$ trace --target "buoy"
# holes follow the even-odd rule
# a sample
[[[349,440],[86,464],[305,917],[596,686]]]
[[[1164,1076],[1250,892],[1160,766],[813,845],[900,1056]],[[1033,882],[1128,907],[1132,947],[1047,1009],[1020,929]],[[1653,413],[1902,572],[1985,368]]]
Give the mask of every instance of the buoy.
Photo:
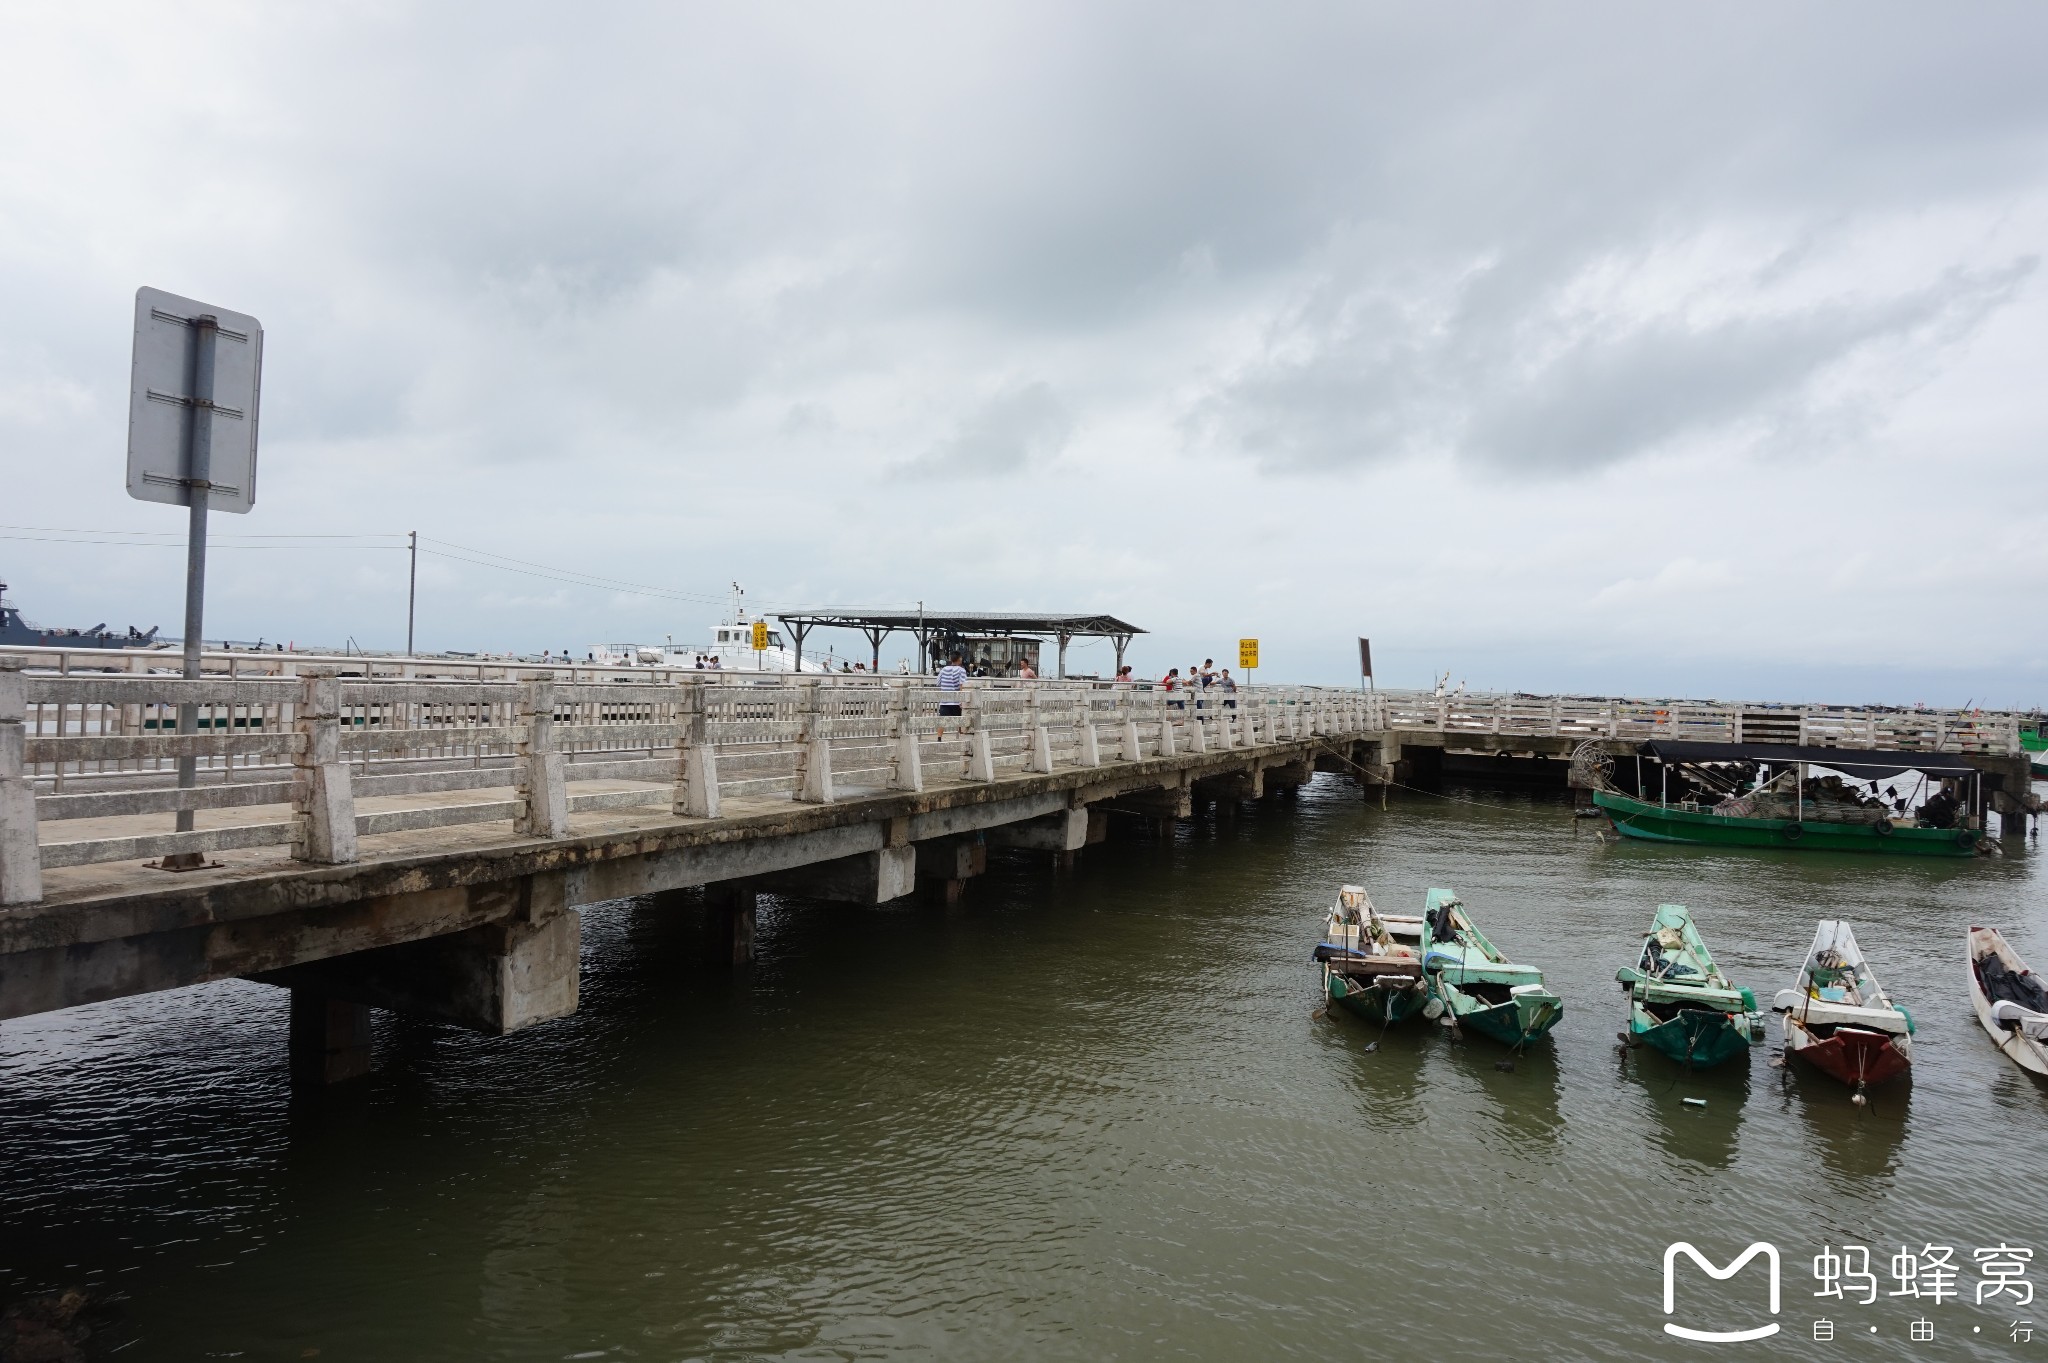
[[[1683,1105],[1695,1106],[1703,1108],[1707,1106],[1707,1100],[1702,1098],[1690,1097],[1682,1098]]]

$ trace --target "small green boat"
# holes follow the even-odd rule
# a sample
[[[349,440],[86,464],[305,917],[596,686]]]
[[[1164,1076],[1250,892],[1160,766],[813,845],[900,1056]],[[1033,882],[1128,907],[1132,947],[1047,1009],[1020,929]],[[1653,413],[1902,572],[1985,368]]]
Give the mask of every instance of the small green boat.
[[[1684,905],[1660,904],[1636,966],[1620,969],[1616,977],[1630,992],[1629,1045],[1647,1044],[1674,1060],[1695,1068],[1711,1067],[1746,1052],[1765,1038],[1765,1026],[1752,991],[1735,986],[1716,965]]]
[[[1420,948],[1431,1001],[1460,1027],[1469,1027],[1517,1048],[1547,1033],[1563,1016],[1562,1000],[1544,986],[1542,972],[1537,967],[1510,962],[1472,923],[1457,895],[1448,889],[1430,889],[1421,923]]]
[[[1419,952],[1413,944],[1419,931],[1416,920],[1379,915],[1362,886],[1341,885],[1338,900],[1327,915],[1323,941],[1315,948],[1314,959],[1322,964],[1325,991],[1330,1002],[1369,1020],[1391,1024],[1421,1011],[1427,1000]]]
[[[1974,829],[1925,828],[1884,820],[1858,822],[1742,817],[1636,799],[1612,790],[1594,790],[1591,797],[1621,836],[1648,841],[1716,846],[1862,852],[1939,857],[1968,857],[1974,855],[1981,835]]]

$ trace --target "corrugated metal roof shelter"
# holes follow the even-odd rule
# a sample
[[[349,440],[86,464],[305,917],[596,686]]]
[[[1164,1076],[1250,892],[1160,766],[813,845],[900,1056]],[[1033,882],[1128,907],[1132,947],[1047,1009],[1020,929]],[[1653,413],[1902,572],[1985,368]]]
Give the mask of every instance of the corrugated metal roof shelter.
[[[1018,612],[971,612],[930,610],[882,611],[851,608],[820,608],[811,610],[775,613],[792,634],[800,664],[805,636],[818,627],[857,629],[871,642],[874,667],[879,670],[880,642],[890,634],[907,631],[917,639],[920,660],[928,660],[933,642],[951,637],[1041,635],[1057,640],[1059,654],[1058,675],[1064,676],[1067,645],[1074,638],[1108,638],[1113,644],[1119,669],[1131,638],[1147,631],[1107,614],[1049,614]]]

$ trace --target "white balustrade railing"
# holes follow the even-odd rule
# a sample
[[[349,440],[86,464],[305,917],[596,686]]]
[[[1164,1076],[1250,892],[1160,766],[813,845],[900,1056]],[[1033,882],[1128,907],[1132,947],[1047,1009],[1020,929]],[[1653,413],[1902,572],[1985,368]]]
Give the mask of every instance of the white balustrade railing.
[[[293,654],[210,654],[207,674],[191,681],[165,673],[163,653],[93,650],[0,650],[0,903],[38,899],[41,868],[285,844],[307,862],[350,862],[359,837],[505,820],[532,837],[561,837],[572,812],[654,805],[684,817],[719,817],[730,801],[766,797],[819,804],[852,795],[1019,774],[1386,732],[1431,732],[1510,744],[1514,738],[1741,741],[2004,755],[2021,753],[2019,716],[1956,711],[1357,690],[1275,686],[1165,691],[1149,684],[976,679],[961,693],[940,693],[928,678],[727,673],[661,668],[399,659],[315,659]],[[39,841],[67,821],[289,805],[289,817],[166,833],[84,827],[93,836]],[[175,770],[181,757],[197,759],[198,783],[178,789]],[[196,704],[195,730],[178,732],[178,708]],[[461,791],[510,791],[510,796],[462,801]],[[398,806],[388,797],[440,797]]]
[[[807,677],[643,669],[630,679],[567,681],[563,670],[535,669],[510,677],[343,676],[296,658],[294,675],[211,674],[193,680],[157,673],[23,671],[16,660],[0,656],[0,837],[8,903],[40,898],[40,869],[284,844],[310,863],[354,861],[359,837],[503,821],[530,837],[563,837],[571,812],[642,806],[666,807],[679,817],[720,817],[734,800],[763,797],[813,803],[928,784],[1139,761],[1165,754],[1218,751],[1362,731],[1366,706],[1352,693],[1274,686],[1170,695],[1147,685],[973,680],[963,692],[940,692],[929,678]],[[136,832],[130,816],[288,806],[289,814],[184,831]],[[82,826],[83,838],[60,837],[65,821],[126,819],[118,828]],[[176,786],[178,759],[191,757],[199,768],[193,787]],[[179,707],[196,706],[194,730],[178,731]],[[461,800],[466,791],[499,792],[488,798]],[[400,804],[385,797],[440,797]]]

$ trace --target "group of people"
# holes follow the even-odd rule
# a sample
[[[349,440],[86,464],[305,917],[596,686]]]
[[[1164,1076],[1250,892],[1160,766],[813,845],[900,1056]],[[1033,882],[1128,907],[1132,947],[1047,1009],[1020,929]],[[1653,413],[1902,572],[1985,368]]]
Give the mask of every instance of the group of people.
[[[1185,709],[1191,693],[1197,709],[1206,708],[1209,692],[1217,692],[1222,696],[1221,703],[1224,708],[1235,708],[1237,685],[1228,668],[1216,669],[1213,659],[1206,659],[1198,666],[1190,665],[1184,677],[1180,668],[1172,668],[1159,680],[1158,687],[1168,693],[1167,704],[1172,708]],[[1118,680],[1127,680],[1128,667],[1120,671]]]

